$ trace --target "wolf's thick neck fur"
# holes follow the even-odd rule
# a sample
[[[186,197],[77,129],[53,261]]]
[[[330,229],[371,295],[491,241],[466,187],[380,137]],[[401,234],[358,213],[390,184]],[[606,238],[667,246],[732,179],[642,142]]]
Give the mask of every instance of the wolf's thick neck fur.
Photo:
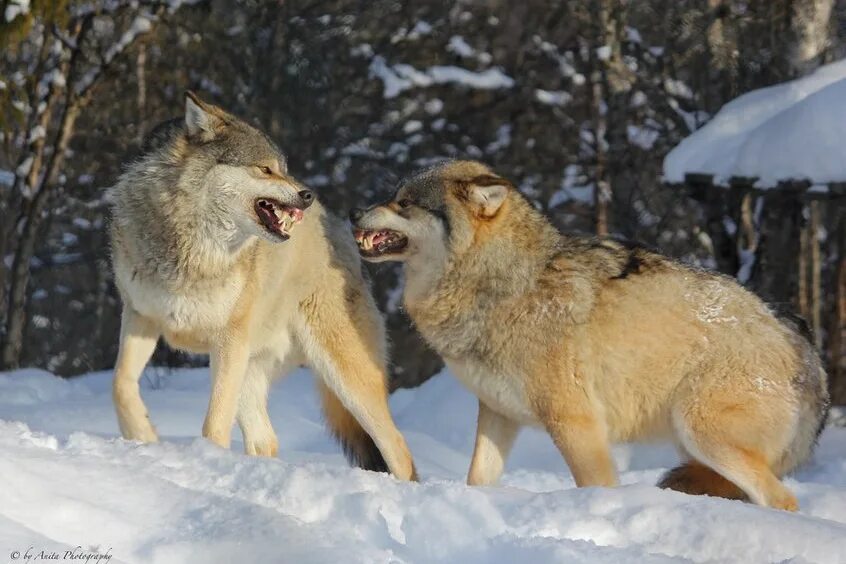
[[[405,304],[419,329],[447,356],[468,353],[483,336],[476,332],[493,309],[509,299],[529,294],[534,291],[550,261],[565,247],[568,240],[523,198],[516,194],[511,194],[495,217],[470,237],[463,237],[458,228],[453,227],[452,239],[438,260],[428,254],[412,255],[406,265]],[[471,240],[470,244],[455,243],[459,239]],[[450,306],[461,302],[461,307]],[[509,222],[501,226],[497,222]]]
[[[206,277],[216,277],[222,271],[227,269],[258,241],[255,237],[247,238],[240,235],[228,213],[225,193],[212,196],[205,190],[204,183],[208,162],[193,162],[189,157],[187,143],[178,137],[172,144],[150,153],[131,165],[111,192],[114,202],[120,201],[121,206],[114,206],[114,219],[123,234],[115,242],[134,255],[139,276],[156,277],[166,281],[200,280]]]

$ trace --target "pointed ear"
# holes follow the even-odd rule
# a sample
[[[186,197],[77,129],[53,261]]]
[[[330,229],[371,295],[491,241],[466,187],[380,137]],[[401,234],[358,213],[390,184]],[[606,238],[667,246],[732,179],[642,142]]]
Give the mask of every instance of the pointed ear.
[[[489,218],[494,216],[500,208],[513,186],[509,181],[494,175],[482,175],[471,180],[467,191],[469,201],[481,217]]]
[[[189,136],[206,141],[211,141],[225,124],[225,121],[214,111],[214,107],[200,100],[198,96],[190,91],[186,91],[185,96],[185,124]]]

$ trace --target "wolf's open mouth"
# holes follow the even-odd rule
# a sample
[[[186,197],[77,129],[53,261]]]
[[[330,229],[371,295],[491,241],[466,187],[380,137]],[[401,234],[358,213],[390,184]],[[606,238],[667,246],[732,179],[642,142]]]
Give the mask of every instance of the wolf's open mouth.
[[[292,206],[285,205],[277,200],[270,198],[260,198],[255,201],[254,206],[255,211],[258,218],[267,231],[283,240],[287,240],[290,236],[290,231],[294,224],[299,223],[303,217],[303,210]]]
[[[360,250],[360,252],[363,256],[372,257],[399,252],[405,249],[408,244],[407,237],[398,232],[391,230],[377,230],[375,231],[356,229],[354,234]]]

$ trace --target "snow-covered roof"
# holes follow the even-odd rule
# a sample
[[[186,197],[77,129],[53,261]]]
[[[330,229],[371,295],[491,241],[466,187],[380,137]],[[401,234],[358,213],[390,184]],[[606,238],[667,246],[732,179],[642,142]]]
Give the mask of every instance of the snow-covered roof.
[[[817,184],[846,183],[846,59],[819,68],[808,76],[782,84],[750,92],[725,105],[710,122],[685,139],[668,154],[664,162],[664,178],[669,183],[683,182],[687,173],[713,175],[713,183],[726,185],[732,177],[757,178],[756,188],[771,188],[781,181],[804,180]]]

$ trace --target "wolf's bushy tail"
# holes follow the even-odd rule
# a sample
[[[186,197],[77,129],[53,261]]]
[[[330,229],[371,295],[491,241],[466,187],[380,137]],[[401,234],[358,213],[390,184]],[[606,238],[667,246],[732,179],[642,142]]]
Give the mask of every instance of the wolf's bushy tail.
[[[387,463],[370,435],[364,430],[355,418],[346,408],[334,392],[322,381],[318,380],[317,384],[321,399],[324,417],[328,430],[339,443],[346,457],[351,464],[366,470],[381,472],[390,472]]]
[[[774,471],[779,476],[789,473],[809,458],[826,423],[830,406],[827,374],[815,345],[813,335],[804,320],[799,316],[780,313],[779,320],[793,332],[792,343],[798,355],[799,361],[799,368],[793,380],[792,384],[797,394],[799,402],[796,432],[790,446],[779,461],[775,464]]]
[[[688,461],[668,471],[660,480],[657,485],[661,488],[674,490],[692,495],[705,495],[730,499],[746,500],[747,496],[738,486],[712,469],[696,461]]]

